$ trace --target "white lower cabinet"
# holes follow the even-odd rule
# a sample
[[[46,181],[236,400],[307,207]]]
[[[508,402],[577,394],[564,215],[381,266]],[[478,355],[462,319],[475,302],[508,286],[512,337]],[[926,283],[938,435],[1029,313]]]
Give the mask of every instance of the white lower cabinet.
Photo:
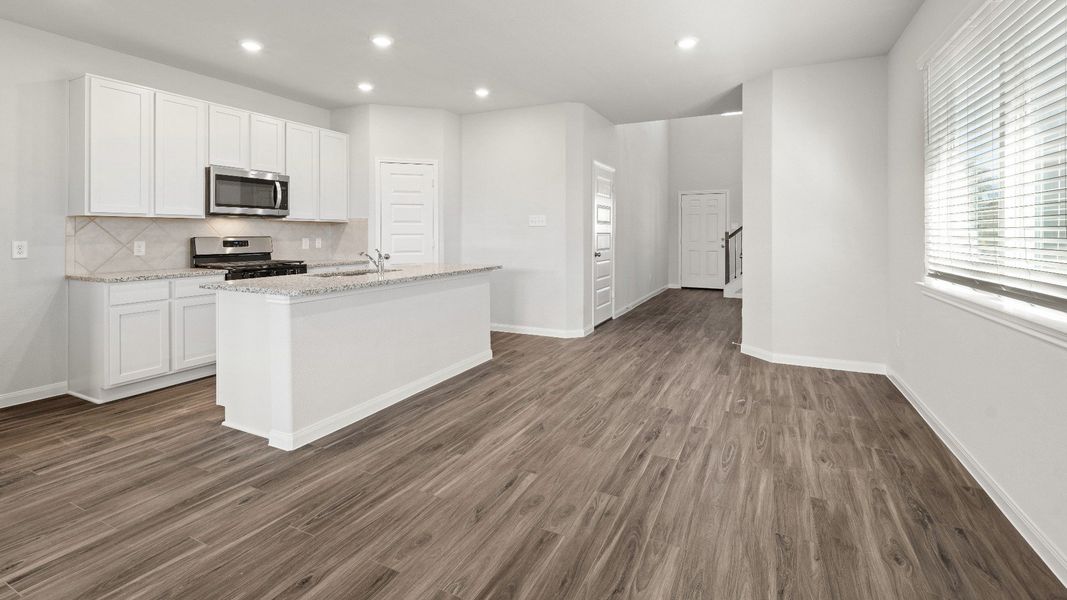
[[[171,303],[171,369],[177,371],[214,363],[216,358],[216,303],[214,294],[207,296],[175,299]]]
[[[222,274],[204,277],[118,283],[71,281],[69,287],[69,388],[71,394],[98,403],[123,398],[213,374],[216,355],[216,292],[198,288],[201,283],[223,280]]]
[[[165,300],[109,307],[109,330],[108,385],[113,386],[165,374],[170,371],[170,301]]]

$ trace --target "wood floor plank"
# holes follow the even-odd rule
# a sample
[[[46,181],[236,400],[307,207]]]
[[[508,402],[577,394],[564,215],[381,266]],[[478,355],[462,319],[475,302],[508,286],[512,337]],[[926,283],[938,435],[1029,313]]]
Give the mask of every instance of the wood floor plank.
[[[740,303],[713,291],[669,290],[581,339],[570,340],[493,333],[493,360],[290,454],[267,447],[264,440],[222,427],[212,377],[98,407],[66,396],[0,410],[0,599],[262,599],[473,600],[477,598],[801,598],[1067,598],[1067,591],[886,377],[772,364],[739,353]]]

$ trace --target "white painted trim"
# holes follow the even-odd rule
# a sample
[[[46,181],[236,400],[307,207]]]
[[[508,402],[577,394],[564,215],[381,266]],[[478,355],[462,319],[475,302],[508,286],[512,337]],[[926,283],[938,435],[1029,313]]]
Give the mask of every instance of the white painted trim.
[[[667,285],[668,289],[681,289],[681,285],[677,283],[671,283]]]
[[[581,338],[592,333],[594,327],[570,330],[506,324],[492,323],[490,326],[490,331],[547,337],[562,338]]]
[[[668,286],[663,286],[650,292],[632,303],[625,306],[620,310],[613,314],[613,318],[618,318],[629,312],[645,302],[662,293],[668,289]]]
[[[612,255],[611,292],[611,313],[614,317],[616,307],[615,300],[617,285],[616,273],[617,249],[615,232],[618,219],[618,204],[615,192],[615,183],[616,169],[597,160],[592,160],[592,217],[591,221],[592,229],[592,251],[588,259],[590,267],[589,275],[593,278],[592,293],[590,299],[594,323],[589,331],[600,323],[596,323],[596,275],[595,256],[597,241],[597,185],[597,168],[611,173],[611,238],[610,242]],[[610,319],[604,319],[602,323]]]
[[[1048,538],[981,464],[952,432],[903,380],[890,368],[887,373],[887,377],[900,392],[911,404],[945,445],[967,470],[1061,582],[1067,585],[1067,554]]]
[[[380,182],[380,171],[382,163],[390,163],[431,165],[434,170],[434,223],[433,228],[435,237],[434,248],[434,262],[440,263],[443,250],[443,226],[441,216],[441,191],[442,187],[440,163],[439,159],[423,159],[376,157],[374,163],[374,183],[376,212],[374,216],[378,222],[374,224],[368,224],[368,244],[381,248],[382,202]],[[368,246],[367,253],[373,252],[374,248]]]
[[[768,362],[798,366],[885,375],[887,367],[882,363],[818,357],[777,353],[742,343],[741,348],[742,353]]]
[[[224,420],[221,424],[222,426],[259,437],[264,438],[269,438],[269,432],[267,431],[239,424],[232,421]]]
[[[677,231],[677,255],[678,259],[677,266],[677,278],[678,284],[671,284],[670,287],[678,289],[682,288],[681,281],[682,265],[683,225],[682,218],[683,214],[682,209],[682,196],[687,195],[710,194],[721,193],[725,195],[726,228],[730,227],[730,193],[728,189],[713,189],[711,190],[701,190],[679,191],[677,199],[677,222],[678,226]],[[724,289],[722,288],[705,288],[708,289]],[[725,272],[723,278],[725,283]],[[726,229],[722,230],[725,234]]]
[[[287,433],[272,429],[269,433],[269,445],[284,450],[293,450],[328,435],[459,374],[486,362],[492,360],[492,351],[488,350],[477,354],[387,392],[342,412],[329,417],[291,433]]]
[[[925,296],[943,302],[1025,334],[1039,339],[1061,348],[1067,349],[1067,314],[1050,308],[1038,307],[1024,302],[969,288],[965,286],[933,280],[917,282]]]
[[[4,408],[48,398],[65,394],[67,393],[67,381],[62,381],[37,387],[0,394],[0,408]]]

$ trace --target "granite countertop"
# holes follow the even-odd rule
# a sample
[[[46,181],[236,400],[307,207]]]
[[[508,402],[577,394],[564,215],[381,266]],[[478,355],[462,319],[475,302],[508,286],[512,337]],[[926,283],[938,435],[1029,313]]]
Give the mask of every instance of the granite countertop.
[[[184,278],[203,276],[222,275],[224,272],[200,268],[182,268],[178,269],[144,270],[78,275],[66,275],[67,280],[73,280],[104,283],[115,283]],[[336,259],[305,260],[306,267],[311,268],[352,265],[366,265],[370,262],[365,258],[340,258]]]
[[[338,275],[327,277],[312,275],[292,275],[267,278],[207,283],[199,286],[204,289],[292,297],[302,297],[322,295],[418,281],[492,271],[503,268],[498,265],[415,264],[392,266],[384,275],[379,275],[375,272],[353,275]]]
[[[181,269],[146,270],[117,272],[82,275],[65,275],[68,280],[107,283],[115,283],[184,278],[205,277],[214,275],[223,276],[224,272],[201,268],[185,268]]]

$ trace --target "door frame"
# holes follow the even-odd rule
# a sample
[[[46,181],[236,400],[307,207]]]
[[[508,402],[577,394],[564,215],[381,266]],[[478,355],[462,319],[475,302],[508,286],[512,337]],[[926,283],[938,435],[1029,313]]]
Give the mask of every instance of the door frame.
[[[730,223],[730,193],[728,189],[710,189],[706,190],[693,190],[679,191],[677,199],[677,251],[678,261],[677,265],[678,287],[682,289],[682,259],[683,237],[683,211],[682,198],[684,195],[707,194],[721,193],[725,195],[726,210],[725,211],[725,218],[728,228]]]
[[[592,312],[592,327],[596,328],[596,287],[595,283],[596,269],[594,253],[597,239],[596,192],[597,168],[602,169],[612,173],[612,195],[611,238],[610,242],[612,254],[611,279],[612,283],[611,304],[610,316],[600,323],[616,318],[616,307],[615,303],[617,286],[616,273],[616,225],[618,220],[617,201],[615,190],[615,179],[617,172],[616,168],[593,159],[591,174],[591,215],[592,251],[587,258],[590,269],[589,274],[592,279],[592,286],[590,299]]]
[[[435,237],[433,257],[435,262],[440,263],[442,259],[442,250],[443,242],[442,237],[443,229],[441,219],[441,171],[438,159],[419,159],[407,158],[375,157],[374,162],[374,169],[375,217],[376,221],[375,226],[369,228],[368,243],[367,253],[372,252],[375,247],[381,248],[382,234],[381,229],[383,221],[382,217],[383,211],[381,189],[380,172],[382,164],[387,163],[416,164],[429,165],[433,167],[434,174],[433,197],[433,232]]]

